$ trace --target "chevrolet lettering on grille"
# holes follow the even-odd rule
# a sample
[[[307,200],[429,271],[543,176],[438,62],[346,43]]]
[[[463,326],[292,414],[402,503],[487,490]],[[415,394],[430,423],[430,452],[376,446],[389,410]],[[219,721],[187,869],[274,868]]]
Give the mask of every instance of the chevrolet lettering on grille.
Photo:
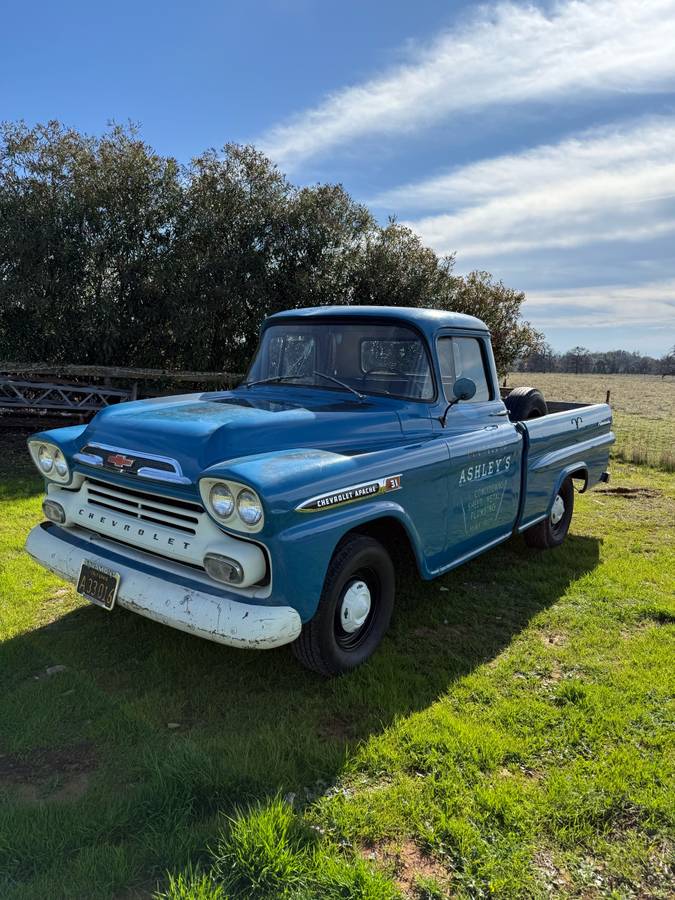
[[[109,515],[104,515],[90,511],[81,506],[78,510],[78,516],[92,523],[103,526],[126,535],[134,536],[162,544],[168,547],[181,546],[185,551],[190,548],[191,542],[177,536],[168,536],[152,529],[134,525],[120,521]]]

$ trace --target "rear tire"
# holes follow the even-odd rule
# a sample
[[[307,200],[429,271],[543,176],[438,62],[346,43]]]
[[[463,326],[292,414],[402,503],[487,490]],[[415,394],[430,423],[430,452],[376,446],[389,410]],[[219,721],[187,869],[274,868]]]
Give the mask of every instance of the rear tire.
[[[367,660],[378,647],[389,626],[395,598],[395,575],[393,563],[387,551],[378,541],[366,535],[350,534],[339,544],[330,563],[318,607],[314,617],[304,625],[301,633],[291,646],[295,656],[305,667],[326,676],[338,675],[355,668]]]
[[[504,401],[511,421],[523,421],[547,415],[548,409],[542,392],[533,387],[524,386],[515,388],[510,392]]]
[[[572,480],[569,476],[562,484],[555,498],[551,512],[543,521],[525,531],[523,536],[528,546],[539,549],[552,549],[562,544],[568,532],[573,514],[574,502],[574,488]]]

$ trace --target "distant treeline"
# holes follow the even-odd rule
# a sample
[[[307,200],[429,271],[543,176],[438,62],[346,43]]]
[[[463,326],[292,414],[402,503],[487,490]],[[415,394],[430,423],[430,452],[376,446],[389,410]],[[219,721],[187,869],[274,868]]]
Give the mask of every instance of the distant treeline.
[[[525,357],[518,360],[513,367],[514,371],[551,372],[582,374],[634,374],[675,375],[675,346],[661,358],[657,358],[623,350],[615,350],[603,352],[593,352],[581,346],[576,347],[564,353],[556,353],[548,344],[542,344],[539,348]]]
[[[221,152],[207,151],[184,167],[152,150],[132,128],[112,127],[101,137],[91,137],[53,122],[33,128],[7,122],[0,129],[0,359],[199,370],[244,371],[254,348],[262,318],[280,309],[332,304],[367,304],[434,307],[476,314],[491,327],[500,372],[536,347],[542,338],[520,315],[524,296],[481,271],[461,278],[453,273],[454,256],[438,257],[413,232],[393,221],[383,227],[339,185],[293,186],[266,157],[251,147],[227,144]]]

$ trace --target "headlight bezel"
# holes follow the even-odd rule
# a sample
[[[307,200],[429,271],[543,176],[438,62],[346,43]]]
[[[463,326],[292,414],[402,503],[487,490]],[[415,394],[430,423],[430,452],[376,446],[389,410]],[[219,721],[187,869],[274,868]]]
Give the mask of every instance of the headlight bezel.
[[[40,475],[48,481],[60,484],[67,484],[71,479],[71,470],[63,450],[55,443],[45,440],[28,440],[28,448],[32,459]]]
[[[199,488],[202,500],[209,514],[220,526],[240,532],[251,534],[261,531],[265,523],[265,511],[260,495],[249,485],[234,481],[228,478],[207,477],[199,480]],[[231,513],[226,517],[219,515],[211,502],[212,493],[217,486],[222,486],[230,491],[234,499],[234,507]],[[243,519],[239,512],[239,497],[241,493],[250,494],[256,501],[260,510],[260,516],[254,523],[250,524]]]

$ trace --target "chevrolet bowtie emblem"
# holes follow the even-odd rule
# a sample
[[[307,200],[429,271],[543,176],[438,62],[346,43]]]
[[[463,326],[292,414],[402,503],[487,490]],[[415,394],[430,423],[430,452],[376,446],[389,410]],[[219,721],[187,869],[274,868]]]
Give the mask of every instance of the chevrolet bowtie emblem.
[[[112,454],[107,457],[108,464],[118,468],[127,468],[132,466],[135,460],[133,458],[127,457],[122,454]]]

